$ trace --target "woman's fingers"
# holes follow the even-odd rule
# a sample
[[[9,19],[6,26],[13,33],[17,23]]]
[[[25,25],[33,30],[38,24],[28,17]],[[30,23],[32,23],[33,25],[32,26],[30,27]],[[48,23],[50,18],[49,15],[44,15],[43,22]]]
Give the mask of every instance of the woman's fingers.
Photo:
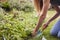
[[[44,29],[46,29],[48,25],[49,24],[44,24],[42,29],[44,32]]]

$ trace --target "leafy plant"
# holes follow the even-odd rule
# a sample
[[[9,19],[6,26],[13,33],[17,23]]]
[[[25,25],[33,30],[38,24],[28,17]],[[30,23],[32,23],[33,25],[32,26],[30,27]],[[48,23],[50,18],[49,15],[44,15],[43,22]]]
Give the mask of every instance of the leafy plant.
[[[0,3],[1,5],[0,6],[6,11],[10,11],[11,10],[10,6],[8,2],[4,2],[6,3]]]
[[[18,11],[18,14],[14,17],[13,18],[14,14],[13,12],[8,13],[3,11],[5,10],[1,9],[0,14],[1,14],[0,17],[0,36],[1,34],[0,39],[13,40],[28,40],[26,39],[30,38],[31,33],[35,25],[35,24],[34,20],[29,19],[29,17],[33,17],[31,15],[27,15],[28,14],[21,11]],[[28,17],[25,16],[30,16]],[[24,13],[25,15],[23,15]],[[30,14],[30,13],[29,12],[29,14]],[[31,21],[30,22],[30,20],[31,20]]]
[[[11,8],[17,8],[15,9],[22,11],[20,10],[27,12],[32,12],[34,8],[33,7],[32,2],[29,0],[9,0],[8,3],[9,3]]]

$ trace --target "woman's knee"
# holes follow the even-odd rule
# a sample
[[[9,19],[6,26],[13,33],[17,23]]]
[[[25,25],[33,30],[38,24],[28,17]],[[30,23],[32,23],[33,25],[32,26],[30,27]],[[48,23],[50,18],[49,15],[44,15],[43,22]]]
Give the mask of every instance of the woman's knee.
[[[57,36],[60,38],[60,31],[59,31]]]
[[[58,33],[53,30],[51,30],[50,33],[50,35],[54,36],[58,35],[56,34]]]
[[[52,28],[50,32],[51,35],[57,35],[60,29],[60,20],[58,20],[54,26]]]

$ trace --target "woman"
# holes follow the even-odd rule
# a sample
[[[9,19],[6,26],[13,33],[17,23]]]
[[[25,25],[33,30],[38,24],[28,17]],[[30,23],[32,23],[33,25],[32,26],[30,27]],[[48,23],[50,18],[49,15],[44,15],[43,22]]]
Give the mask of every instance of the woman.
[[[56,11],[57,12],[48,22],[43,25],[43,27],[42,32],[48,25],[49,23],[50,25],[50,21],[51,22],[55,19],[60,15],[60,8],[57,6],[60,6],[60,0],[34,0],[35,7],[39,15],[39,19],[35,29],[33,30],[32,34],[34,37],[37,33],[37,32],[41,26],[43,22],[46,17],[46,16],[48,9],[50,2],[51,4]]]
[[[52,28],[50,32],[50,34],[54,36],[58,36],[60,39],[60,19],[59,19]]]

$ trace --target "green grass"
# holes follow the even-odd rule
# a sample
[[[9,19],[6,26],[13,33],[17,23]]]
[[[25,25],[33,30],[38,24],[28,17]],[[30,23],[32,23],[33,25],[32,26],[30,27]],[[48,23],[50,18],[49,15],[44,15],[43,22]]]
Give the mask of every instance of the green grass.
[[[60,40],[58,38],[50,35],[50,31],[51,29],[58,19],[57,17],[57,19],[50,23],[48,27],[44,32],[44,36],[48,39],[46,40]],[[46,20],[51,18],[55,13],[55,11],[48,11],[48,15],[47,13],[48,17],[47,16]]]
[[[57,37],[53,36],[50,35],[50,31],[52,27],[58,19],[57,17],[57,19],[50,23],[47,29],[46,28],[44,32],[43,33],[43,34],[47,40],[59,40]],[[46,23],[48,19],[49,20],[55,13],[55,11],[48,11],[47,16],[45,20]],[[39,18],[35,19],[36,18],[30,20],[36,20],[34,21],[38,22],[37,19]],[[34,13],[35,14],[29,13],[31,14],[26,14],[28,15],[37,15]],[[33,39],[36,40],[42,40],[40,39]],[[28,19],[30,19],[29,17]],[[33,16],[33,17],[34,17],[35,16]]]
[[[12,10],[11,12],[5,13],[2,11],[2,14],[0,13],[0,40],[2,39],[3,36],[6,40],[24,40],[24,39],[27,40],[27,38],[30,38],[29,40],[41,40],[41,38],[43,36],[37,37],[32,39],[32,38],[30,38],[28,35],[30,35],[31,32],[32,32],[32,30],[34,29],[38,21],[38,17],[36,16],[37,15],[35,11],[34,12],[23,12],[23,11],[18,11],[14,9],[14,10]],[[54,37],[50,35],[50,31],[53,25],[55,24],[55,22],[58,20],[58,18],[57,19],[50,23],[47,29],[45,29],[45,31],[43,32],[43,34],[47,40],[58,40],[58,38],[57,37]],[[47,22],[47,20],[49,20],[55,14],[55,11],[48,11],[45,21],[44,22]],[[12,39],[11,37],[13,37]],[[12,36],[13,35],[13,36]]]

